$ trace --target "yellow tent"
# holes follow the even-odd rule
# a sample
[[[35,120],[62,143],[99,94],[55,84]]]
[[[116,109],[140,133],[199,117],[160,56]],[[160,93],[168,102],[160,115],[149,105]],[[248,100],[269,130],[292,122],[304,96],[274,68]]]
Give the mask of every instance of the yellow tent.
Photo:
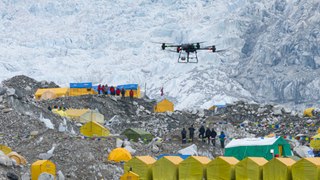
[[[316,158],[305,158],[301,159],[294,164],[292,166],[292,175],[293,179],[302,180],[316,180],[320,179],[320,158],[318,157]]]
[[[213,105],[214,106],[211,106],[208,110],[214,111],[215,109],[216,111],[217,106]]]
[[[95,110],[90,110],[86,112],[80,116],[79,120],[81,123],[85,123],[90,121],[94,121],[100,123],[100,124],[104,124],[104,115],[103,115],[97,111]]]
[[[246,180],[250,179],[261,180],[263,177],[263,165],[264,165],[268,162],[265,158],[259,157],[248,157],[237,163],[236,167],[235,165],[236,175],[236,179],[239,180]]]
[[[64,110],[52,109],[52,112],[56,114],[61,116],[62,117],[67,117],[67,115],[65,111]]]
[[[133,171],[130,171],[126,173],[120,177],[120,180],[139,180],[139,175],[136,175],[138,174],[131,172]]]
[[[55,178],[56,172],[56,167],[54,163],[49,160],[39,160],[35,162],[31,165],[31,176],[32,180],[38,180],[38,177],[43,173],[47,173],[53,175]]]
[[[303,115],[306,117],[312,117],[313,116],[313,112],[315,108],[307,108],[306,110],[305,108]]]
[[[161,158],[154,163],[152,169],[153,176],[153,180],[178,180],[178,174],[179,176],[178,170],[178,166],[183,160],[181,157],[177,156],[165,156]]]
[[[6,155],[10,153],[11,152],[12,152],[11,148],[7,146],[0,144],[0,150]]]
[[[316,135],[311,138],[310,145],[313,149],[318,150],[320,150],[320,134],[318,134]]]
[[[98,123],[94,121],[89,121],[91,122],[88,122],[82,126],[81,125],[80,131],[82,135],[89,137],[105,137],[109,136],[110,132],[108,129]]]
[[[57,98],[57,96],[54,91],[50,90],[48,90],[43,93],[42,94],[40,100],[46,100],[53,99]]]
[[[56,96],[57,97],[59,97],[68,96],[69,88],[42,88],[44,89],[39,88],[36,92],[35,94],[35,98],[36,100],[40,100],[42,95],[46,92],[46,93],[51,94],[52,91]],[[50,93],[45,91],[51,91]],[[49,98],[51,96],[50,94]]]
[[[93,90],[95,89],[89,88],[70,88],[69,91],[69,96],[75,96],[88,95],[99,94],[95,91]]]
[[[200,156],[189,156],[188,158],[183,161],[179,164],[179,179],[182,180],[195,180],[202,179],[206,177],[206,166],[210,161],[210,159],[206,157]]]
[[[219,157],[212,160],[207,166],[207,180],[218,180],[223,179],[228,180],[235,179],[235,165],[240,161],[233,157],[227,157],[219,156]]]
[[[88,109],[67,109],[65,112],[67,117],[71,119],[78,120],[79,120],[80,116],[87,112],[88,111],[90,110]]]
[[[110,153],[108,157],[108,161],[120,162],[123,161],[127,162],[128,160],[132,159],[132,157],[130,153],[127,149],[123,148],[117,148],[113,149]]]
[[[156,161],[155,159],[150,156],[136,156],[124,164],[124,172],[128,172],[130,170],[138,175],[139,175],[139,180],[152,180],[152,166]]]
[[[11,152],[8,154],[6,155],[11,159],[15,160],[16,164],[19,165],[26,165],[27,162],[25,158],[19,154],[15,152]]]
[[[154,106],[154,112],[164,112],[169,111],[173,112],[174,110],[174,104],[168,100],[166,99],[165,99],[161,101]]]
[[[292,180],[291,169],[292,165],[296,162],[293,159],[289,158],[274,158],[271,160],[263,166],[263,179],[266,180]]]

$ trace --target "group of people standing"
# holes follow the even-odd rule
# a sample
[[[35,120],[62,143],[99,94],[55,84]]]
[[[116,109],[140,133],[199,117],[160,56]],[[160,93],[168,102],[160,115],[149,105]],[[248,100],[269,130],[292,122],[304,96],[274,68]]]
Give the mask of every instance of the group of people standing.
[[[98,94],[103,94],[108,95],[109,90],[110,91],[110,95],[116,96],[120,96],[124,98],[125,96],[126,91],[123,87],[121,90],[118,88],[116,88],[113,86],[108,87],[108,85],[103,85],[99,84],[97,88],[98,92]],[[133,98],[134,97],[134,93],[132,89],[130,89],[129,94],[130,98]]]
[[[210,129],[208,126],[206,130],[203,124],[199,129],[199,138],[201,138],[202,142],[206,142],[206,138],[207,139],[207,143],[209,144],[213,143],[212,144],[214,147],[216,145],[216,141],[217,133],[214,129],[213,127],[210,131]],[[192,143],[194,140],[194,135],[195,129],[192,124],[188,129],[189,131],[189,138]],[[224,148],[225,137],[226,137],[223,131],[221,131],[221,132],[218,138],[219,138],[221,146],[221,148]],[[183,130],[181,132],[182,139],[182,143],[185,144],[187,141],[187,132],[185,128],[183,128]]]

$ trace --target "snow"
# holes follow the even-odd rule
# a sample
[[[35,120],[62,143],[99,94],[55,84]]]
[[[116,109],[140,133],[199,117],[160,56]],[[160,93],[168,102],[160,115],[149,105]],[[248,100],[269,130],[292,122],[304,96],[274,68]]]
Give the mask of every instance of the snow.
[[[236,139],[231,140],[226,146],[226,148],[229,148],[243,146],[259,146],[272,145],[279,137],[277,138],[252,138]]]
[[[39,120],[44,123],[47,128],[50,129],[54,129],[54,124],[50,121],[52,120],[43,117],[42,114],[41,112]]]

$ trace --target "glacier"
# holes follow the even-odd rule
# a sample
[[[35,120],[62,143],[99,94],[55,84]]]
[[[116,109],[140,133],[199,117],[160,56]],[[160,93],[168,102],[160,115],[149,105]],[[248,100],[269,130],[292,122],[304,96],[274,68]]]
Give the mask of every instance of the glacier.
[[[70,82],[79,82],[90,81],[94,83],[106,83],[110,85],[129,83],[138,83],[147,96],[160,100],[160,88],[164,87],[165,97],[173,101],[176,109],[195,108],[207,108],[215,104],[227,103],[239,100],[263,103],[275,103],[308,106],[316,106],[319,99],[320,83],[318,79],[320,63],[319,32],[320,3],[316,0],[305,1],[263,0],[258,2],[251,0],[215,1],[201,0],[197,1],[185,0],[110,0],[106,1],[100,0],[91,1],[77,0],[72,1],[54,0],[38,1],[34,2],[21,0],[1,0],[0,5],[0,72],[0,81],[22,73],[37,80],[53,81],[62,86],[68,86]],[[199,64],[183,64],[177,63],[178,54],[162,51],[160,45],[153,42],[187,43],[205,41],[205,45],[215,44],[218,49],[226,49],[226,52],[220,53],[198,52]]]

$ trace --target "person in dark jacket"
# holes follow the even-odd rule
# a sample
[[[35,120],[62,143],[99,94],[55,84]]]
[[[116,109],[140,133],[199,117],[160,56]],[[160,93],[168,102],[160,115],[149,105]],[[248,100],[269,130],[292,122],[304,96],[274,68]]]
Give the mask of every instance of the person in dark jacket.
[[[189,139],[193,142],[194,137],[194,133],[195,129],[193,126],[193,125],[192,123],[191,127],[188,128],[189,132]]]
[[[105,94],[108,95],[108,89],[109,91],[108,87],[108,86],[109,85],[105,84]]]
[[[222,130],[221,133],[219,136],[221,146],[222,150],[224,148],[225,136],[224,132]]]
[[[134,95],[134,93],[132,89],[131,89],[129,93],[131,101],[133,99]]]
[[[208,126],[205,133],[205,134],[208,141],[208,144],[210,144],[211,132],[210,128]]]
[[[204,141],[205,133],[205,129],[203,125],[199,128],[199,139],[201,136],[202,141]]]
[[[126,97],[125,96],[125,92],[126,92],[124,88],[122,88],[121,91],[122,98]]]
[[[184,127],[183,130],[181,132],[182,140],[182,144],[185,144],[186,142],[186,138],[187,132]]]
[[[212,128],[211,133],[211,141],[213,145],[214,146],[215,146],[215,142],[216,140],[215,139],[217,135],[216,130],[215,132],[214,128]]]
[[[110,93],[111,95],[115,95],[115,89],[112,85],[110,88]]]

